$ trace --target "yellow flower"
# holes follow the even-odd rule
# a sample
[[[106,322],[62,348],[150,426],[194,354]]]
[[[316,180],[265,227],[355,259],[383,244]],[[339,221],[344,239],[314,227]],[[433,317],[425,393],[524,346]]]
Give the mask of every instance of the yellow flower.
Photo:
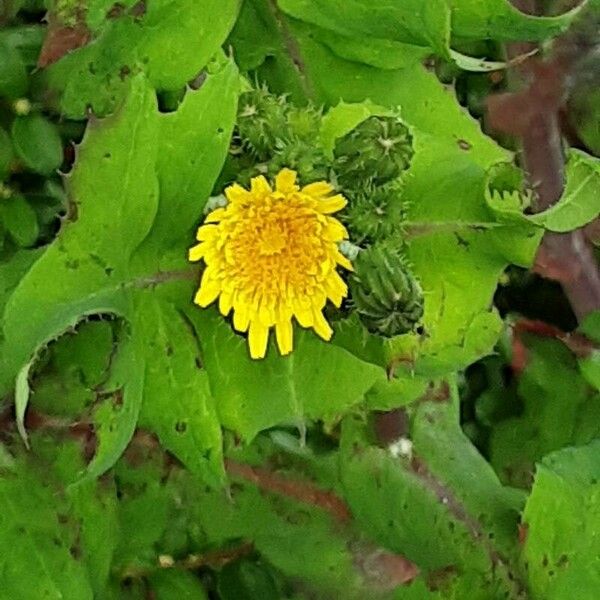
[[[325,182],[316,182],[301,188],[296,184],[296,172],[283,168],[276,177],[274,191],[263,176],[252,179],[249,191],[235,183],[225,190],[228,204],[211,212],[197,231],[198,244],[189,250],[189,260],[196,261],[203,259],[206,265],[194,302],[204,308],[219,298],[219,311],[225,316],[233,309],[233,327],[240,332],[247,332],[251,358],[261,358],[265,356],[270,328],[274,327],[278,346],[282,356],[291,353],[293,345],[293,316],[302,327],[311,328],[325,340],[331,339],[332,331],[322,312],[328,299],[338,308],[347,293],[347,286],[336,271],[338,265],[352,270],[351,262],[339,252],[338,243],[347,237],[346,229],[331,214],[345,207],[346,199],[341,195],[332,195],[332,186]]]

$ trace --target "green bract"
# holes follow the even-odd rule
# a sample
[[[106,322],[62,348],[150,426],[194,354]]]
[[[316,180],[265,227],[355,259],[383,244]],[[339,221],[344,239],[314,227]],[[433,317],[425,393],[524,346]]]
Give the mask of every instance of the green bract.
[[[423,315],[423,292],[406,263],[400,257],[397,251],[385,245],[376,245],[359,253],[355,263],[355,271],[351,287],[353,303],[362,321],[371,332],[388,337],[400,335],[414,329]]]

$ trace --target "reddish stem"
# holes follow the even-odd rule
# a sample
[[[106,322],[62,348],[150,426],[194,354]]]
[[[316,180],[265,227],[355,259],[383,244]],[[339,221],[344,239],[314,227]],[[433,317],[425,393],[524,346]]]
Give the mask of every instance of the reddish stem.
[[[585,43],[574,33],[556,41],[553,57],[545,62],[536,57],[523,62],[518,70],[529,85],[522,91],[494,96],[488,99],[490,124],[498,130],[521,138],[523,165],[528,174],[530,184],[535,189],[537,196],[534,210],[539,213],[559,201],[564,189],[564,158],[559,115],[566,99],[568,75],[587,49]],[[581,229],[562,234],[548,232],[545,236],[537,254],[534,270],[543,276],[554,279],[560,282],[578,320],[600,308],[600,269],[595,259],[591,245]],[[512,0],[516,7],[526,12],[536,13],[535,1],[530,0]],[[508,49],[510,57],[518,56],[531,49],[531,45],[511,44]]]

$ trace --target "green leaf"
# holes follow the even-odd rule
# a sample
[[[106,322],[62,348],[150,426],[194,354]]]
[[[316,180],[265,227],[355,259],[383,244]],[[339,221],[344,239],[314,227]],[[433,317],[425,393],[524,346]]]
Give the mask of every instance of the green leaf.
[[[0,320],[4,310],[5,306],[12,293],[19,283],[22,278],[43,252],[43,249],[35,249],[33,250],[20,250],[13,254],[8,262],[0,263]],[[2,370],[4,366],[4,360],[0,364],[0,383],[3,381]],[[0,330],[0,343],[2,338]],[[0,384],[0,391],[2,386]]]
[[[508,0],[436,0],[432,2],[406,1],[401,3],[385,2],[372,3],[365,0],[357,0],[351,3],[338,0],[278,0],[280,8],[291,16],[336,33],[350,37],[377,38],[430,47],[439,55],[449,57],[450,35],[468,39],[486,38],[504,41],[519,40],[540,41],[554,36],[565,30],[579,13],[580,7],[558,17],[536,17],[519,12]]]
[[[265,566],[249,560],[241,560],[226,565],[219,574],[218,590],[221,600],[237,600],[242,597],[251,600],[278,600],[281,596],[271,574]]]
[[[77,221],[65,225],[60,235],[29,271],[9,300],[4,317],[4,334],[12,349],[8,360],[15,372],[28,362],[37,350],[88,314],[110,312],[122,315],[127,311],[127,299],[122,288],[130,255],[149,229],[156,209],[156,180],[153,173],[153,161],[156,151],[156,121],[152,116],[154,109],[153,95],[142,78],[138,78],[126,105],[121,112],[103,122],[91,125],[79,150],[77,164],[68,180],[71,196],[77,200]]]
[[[192,229],[191,214],[198,216],[219,172],[232,128],[239,85],[234,64],[229,60],[218,65],[199,91],[188,91],[189,98],[180,106],[181,116],[159,115],[154,94],[142,75],[134,78],[131,92],[121,110],[105,120],[92,122],[77,153],[76,165],[68,179],[69,195],[77,201],[74,221],[69,222],[12,294],[5,312],[3,323],[6,347],[10,347],[0,371],[0,389],[8,391],[16,374],[20,372],[19,415],[23,416],[28,394],[26,371],[39,350],[89,314],[115,314],[128,322],[129,328],[112,369],[111,379],[104,387],[105,396],[93,414],[99,436],[99,446],[85,477],[98,476],[112,465],[124,449],[136,426],[142,395],[144,422],[158,433],[162,442],[192,469],[214,483],[222,477],[220,428],[206,382],[206,374],[199,371],[199,350],[195,335],[178,308],[189,304],[193,292],[191,280],[197,278],[196,269],[188,267],[185,256],[190,242],[186,232]],[[196,169],[197,154],[209,149],[213,156]],[[182,163],[156,159],[160,153],[182,158]],[[184,156],[181,146],[186,148],[193,156]],[[211,102],[217,96],[220,104]]]
[[[0,96],[4,96],[10,99],[16,99],[22,96],[26,93],[28,86],[28,81],[26,68],[22,58],[20,52],[0,38]]]
[[[39,227],[36,213],[29,203],[21,196],[13,195],[10,198],[0,201],[0,218],[5,228],[19,247],[26,248],[34,245],[39,235]]]
[[[188,239],[202,214],[204,203],[211,193],[214,178],[225,160],[236,116],[237,96],[241,89],[241,81],[234,62],[220,57],[215,60],[210,76],[204,81],[200,92],[188,92],[177,111],[160,115],[160,129],[161,151],[158,157],[157,168],[159,175],[161,201],[149,241],[155,248],[164,248]]]
[[[383,369],[360,360],[343,349],[319,340],[313,332],[297,331],[293,353],[282,358],[271,345],[265,359],[258,361],[250,359],[245,339],[235,333],[214,309],[201,310],[194,307],[187,312],[197,329],[209,378],[211,390],[216,400],[220,419],[223,425],[239,433],[243,438],[250,440],[260,431],[279,424],[290,424],[302,427],[306,419],[318,419],[331,422],[362,401],[364,395],[374,383],[384,377]]]
[[[548,230],[558,232],[566,232],[583,226],[596,218],[600,213],[600,159],[596,158],[576,149],[570,149],[566,170],[566,186],[560,200],[550,208],[543,212],[530,217],[531,221],[542,225]]]
[[[547,456],[538,466],[532,491],[525,508],[523,520],[527,527],[527,535],[523,552],[523,560],[527,566],[529,588],[536,598],[546,598],[556,600],[576,598],[591,599],[595,597],[600,585],[600,573],[597,568],[596,561],[600,548],[597,537],[594,533],[600,525],[600,464],[598,457],[600,442],[596,440],[587,446],[576,448],[568,448]]]
[[[102,597],[109,583],[113,558],[120,534],[117,511],[117,501],[114,486],[103,482],[89,482],[69,489],[68,494],[72,504],[73,513],[80,522],[80,535],[82,550],[82,557],[86,564],[91,584],[94,591],[94,597]]]
[[[113,466],[125,449],[134,433],[141,407],[144,388],[146,367],[141,356],[141,350],[135,338],[128,338],[121,343],[110,373],[110,378],[103,387],[103,392],[109,396],[94,412],[94,427],[98,440],[95,455],[76,485],[100,476]]]
[[[84,600],[93,598],[91,586],[82,563],[74,558],[70,550],[76,543],[77,530],[71,517],[62,518],[58,515],[68,515],[67,507],[59,495],[51,487],[40,481],[40,473],[28,469],[21,464],[15,473],[3,472],[0,476],[0,500],[3,508],[0,514],[0,542],[4,550],[0,555],[0,588],[5,598],[72,600]]]
[[[164,446],[170,450],[193,471],[206,478],[211,474],[222,474],[221,432],[214,400],[210,392],[207,373],[198,362],[199,348],[191,327],[171,304],[145,294],[136,303],[135,312],[134,333],[138,339],[144,339],[144,347],[139,351],[146,363],[146,377],[145,394],[140,423],[156,432]],[[211,483],[218,484],[218,478],[212,477]]]
[[[364,0],[360,0],[350,3],[337,0],[279,0],[278,4],[282,10],[292,16],[344,35],[389,39],[406,43],[428,46],[443,55],[447,55],[450,33],[450,11],[445,0],[435,0],[423,3],[418,0],[407,0],[400,5],[390,2],[370,3]]]
[[[77,536],[70,549],[71,554],[85,566],[95,597],[103,597],[108,587],[113,556],[120,534],[117,511],[116,489],[109,477],[102,481],[89,481],[80,485],[67,487],[84,467],[84,461],[81,440],[66,438],[58,432],[49,432],[37,431],[31,435],[30,468],[34,469],[38,478],[51,481],[56,497],[65,499],[65,508],[60,510],[59,519],[64,520],[63,511],[71,517]]]
[[[541,17],[524,14],[514,7],[509,0],[449,0],[452,12],[452,34],[467,39],[492,39],[502,41],[524,40],[533,41],[541,41],[555,36],[565,31],[579,14],[585,4],[583,3],[563,15],[550,17]]]
[[[23,24],[10,27],[5,27],[0,30],[0,44],[3,43],[12,48],[18,50],[26,67],[32,68],[36,66],[40,51],[42,45],[46,34],[46,26],[41,24]],[[13,2],[13,6],[18,3]]]
[[[86,408],[96,400],[101,387],[105,383],[117,341],[116,328],[106,321],[89,321],[81,324],[72,335],[64,335],[51,345],[40,357],[41,367],[36,368],[33,376],[31,401],[35,409],[49,415],[78,419]]]
[[[504,481],[523,487],[529,486],[533,475],[534,463],[550,452],[557,450],[566,446],[586,444],[600,434],[600,394],[593,391],[580,374],[576,359],[565,345],[558,341],[525,336],[522,340],[525,344],[527,355],[527,365],[519,378],[517,392],[523,403],[522,414],[494,424],[490,441],[490,453],[491,463]]]
[[[482,579],[488,579],[488,597],[495,597],[491,590],[512,590],[511,580],[519,574],[511,559],[516,550],[516,527],[521,498],[502,486],[490,466],[463,434],[458,423],[458,404],[455,390],[442,383],[439,396],[446,395],[446,399],[420,402],[412,415],[409,431],[403,435],[406,449],[400,456],[391,448],[379,448],[369,444],[370,432],[357,418],[348,417],[343,424],[341,445],[340,466],[345,498],[359,524],[390,550],[401,552],[426,572],[451,567],[452,571],[475,573]]]
[[[126,13],[114,19],[106,19],[94,42],[70,53],[46,70],[47,85],[60,95],[60,110],[67,115],[82,119],[90,106],[96,115],[104,115],[112,111],[128,89],[130,75],[143,71],[155,88],[170,90],[181,88],[201,71],[217,51],[232,27],[240,6],[240,0],[206,0],[200,3],[195,0],[161,0],[147,3],[143,16],[136,17]]]
[[[522,226],[524,232],[533,225],[555,232],[567,232],[583,226],[595,219],[600,213],[600,160],[576,149],[570,149],[566,170],[566,187],[559,201],[544,211],[533,215],[524,214],[523,210],[529,207],[530,196],[517,189],[494,189],[493,179],[498,170],[509,168],[507,164],[495,165],[489,172],[486,193],[486,203],[499,220]]]
[[[320,133],[320,143],[327,155],[333,158],[333,152],[336,140],[350,132],[362,122],[371,116],[389,116],[393,112],[388,108],[378,106],[367,100],[360,103],[348,103],[342,102],[330,109],[323,118]]]
[[[199,579],[190,572],[172,569],[173,570],[163,570],[152,573],[149,579],[150,587],[155,596],[156,600],[206,600],[208,597]]]
[[[10,172],[14,157],[14,152],[11,139],[8,133],[0,126],[0,182],[6,179]]]
[[[12,138],[15,151],[17,155],[27,167],[38,173],[45,175],[50,175],[59,168],[63,161],[63,154],[62,143],[56,126],[40,114],[31,114],[31,115],[15,118],[12,127]]]

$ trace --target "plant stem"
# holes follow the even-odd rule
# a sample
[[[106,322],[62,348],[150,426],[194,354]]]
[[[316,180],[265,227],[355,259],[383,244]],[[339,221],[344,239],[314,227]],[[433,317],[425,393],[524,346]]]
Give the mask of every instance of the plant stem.
[[[567,94],[568,74],[588,49],[584,39],[576,33],[570,33],[557,40],[552,57],[545,61],[535,57],[524,62],[519,70],[522,77],[529,82],[528,87],[518,92],[497,95],[488,99],[488,108],[491,126],[522,139],[522,162],[537,196],[534,211],[539,212],[547,209],[558,201],[563,193],[565,164],[559,115]],[[541,275],[559,281],[579,321],[600,308],[600,271],[591,246],[582,229],[562,234],[549,232],[545,235],[536,258],[534,270]],[[525,12],[537,13],[535,0],[513,0],[514,5]],[[510,44],[508,48],[509,57],[517,56],[531,49],[531,45]]]

